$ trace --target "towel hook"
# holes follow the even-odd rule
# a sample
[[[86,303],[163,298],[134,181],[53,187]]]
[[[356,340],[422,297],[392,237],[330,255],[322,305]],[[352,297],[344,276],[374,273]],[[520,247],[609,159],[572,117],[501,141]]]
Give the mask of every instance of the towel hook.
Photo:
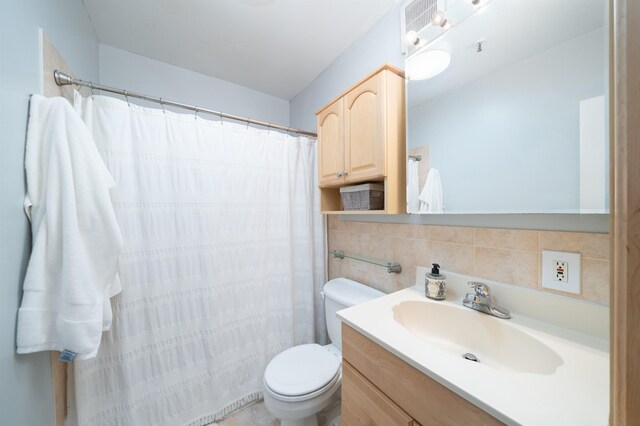
[[[126,99],[128,105],[130,108],[130,103],[127,90],[124,90],[124,95]]]

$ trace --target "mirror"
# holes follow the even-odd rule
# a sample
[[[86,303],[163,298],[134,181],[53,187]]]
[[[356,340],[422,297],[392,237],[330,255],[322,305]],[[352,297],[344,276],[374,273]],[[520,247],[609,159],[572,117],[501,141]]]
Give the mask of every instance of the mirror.
[[[607,0],[492,0],[479,10],[473,9],[471,0],[452,0],[443,15],[457,17],[449,20],[450,29],[429,27],[408,36],[407,71],[407,206],[410,213],[480,214],[485,213],[608,213],[609,197],[608,25]],[[449,52],[450,63],[444,70],[430,78],[414,81],[416,56],[426,51]],[[434,58],[422,62],[434,64]]]

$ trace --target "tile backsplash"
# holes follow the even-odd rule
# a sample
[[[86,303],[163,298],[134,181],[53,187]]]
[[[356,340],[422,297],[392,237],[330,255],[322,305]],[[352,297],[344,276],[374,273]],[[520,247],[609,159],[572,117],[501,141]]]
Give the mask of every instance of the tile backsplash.
[[[329,278],[345,277],[366,283],[388,293],[415,285],[416,267],[439,263],[442,269],[547,292],[560,293],[542,288],[541,279],[542,249],[582,253],[582,283],[580,295],[561,293],[568,296],[609,305],[609,234],[463,227],[361,222],[341,220],[339,216],[328,215],[328,250],[342,250],[348,253],[378,260],[400,262],[403,270],[401,274],[388,274],[384,268],[349,259],[335,259],[329,256]]]

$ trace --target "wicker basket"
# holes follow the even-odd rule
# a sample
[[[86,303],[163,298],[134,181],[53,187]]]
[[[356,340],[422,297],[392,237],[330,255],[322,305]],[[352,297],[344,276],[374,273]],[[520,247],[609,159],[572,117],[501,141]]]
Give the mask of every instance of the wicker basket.
[[[340,190],[344,210],[384,210],[384,185],[367,183],[359,185],[343,187]]]

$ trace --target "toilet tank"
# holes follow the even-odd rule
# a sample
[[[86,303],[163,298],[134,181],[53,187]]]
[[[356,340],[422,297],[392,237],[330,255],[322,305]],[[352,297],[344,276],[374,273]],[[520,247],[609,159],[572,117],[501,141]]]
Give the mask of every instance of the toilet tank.
[[[334,345],[341,349],[341,322],[335,313],[338,311],[385,295],[386,294],[360,283],[346,278],[336,278],[326,283],[323,288],[325,312],[327,330],[331,341]]]

